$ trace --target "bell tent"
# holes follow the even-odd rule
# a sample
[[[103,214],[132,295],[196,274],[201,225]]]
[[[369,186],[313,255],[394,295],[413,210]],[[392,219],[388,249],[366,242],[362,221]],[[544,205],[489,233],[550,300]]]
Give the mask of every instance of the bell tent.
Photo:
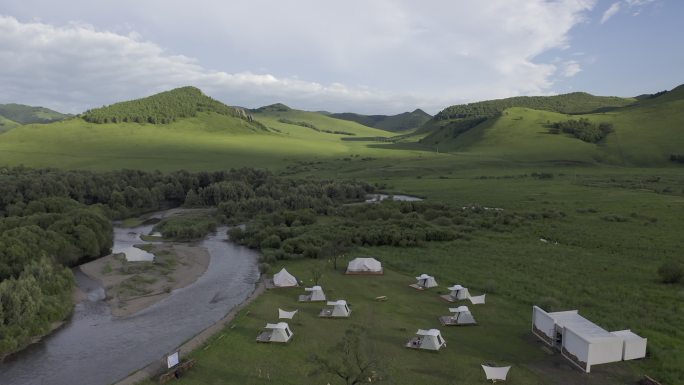
[[[273,283],[275,287],[294,287],[298,286],[298,282],[296,278],[292,275],[284,268],[280,272],[276,273],[273,277]]]
[[[346,274],[361,274],[378,275],[383,274],[383,269],[381,263],[377,260],[373,258],[356,258],[349,262]]]

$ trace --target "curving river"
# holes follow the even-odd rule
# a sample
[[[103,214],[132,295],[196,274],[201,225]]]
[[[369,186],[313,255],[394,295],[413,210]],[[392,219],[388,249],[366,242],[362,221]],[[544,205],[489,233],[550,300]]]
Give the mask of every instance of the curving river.
[[[87,294],[87,299],[76,305],[72,316],[62,328],[21,352],[9,357],[0,366],[0,384],[25,385],[107,385],[120,379],[152,362],[157,361],[185,341],[222,318],[234,307],[247,298],[254,290],[259,277],[257,265],[258,253],[226,241],[226,228],[222,227],[198,244],[210,252],[210,264],[206,272],[195,282],[184,288],[174,290],[170,296],[151,306],[131,316],[119,318],[111,316],[108,305],[104,302],[104,290],[100,285],[75,268],[74,272],[78,286]],[[115,251],[131,245],[131,237],[138,239],[131,233],[148,234],[153,226],[149,225],[130,229],[115,228]]]

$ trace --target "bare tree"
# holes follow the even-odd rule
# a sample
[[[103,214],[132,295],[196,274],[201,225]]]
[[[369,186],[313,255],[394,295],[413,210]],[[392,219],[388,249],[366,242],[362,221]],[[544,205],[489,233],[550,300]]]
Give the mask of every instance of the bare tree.
[[[370,357],[362,343],[362,338],[363,332],[358,329],[354,330],[346,330],[344,336],[339,344],[335,348],[335,354],[330,357],[324,357],[314,354],[310,357],[310,361],[318,367],[309,375],[314,375],[323,373],[333,375],[342,380],[345,385],[353,385],[368,382],[378,382],[383,381],[378,369],[379,364],[378,360]]]

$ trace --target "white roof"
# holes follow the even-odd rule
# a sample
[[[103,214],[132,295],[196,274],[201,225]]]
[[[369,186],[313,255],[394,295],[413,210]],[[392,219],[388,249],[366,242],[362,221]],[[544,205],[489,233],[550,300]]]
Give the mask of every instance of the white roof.
[[[289,273],[284,267],[281,271],[274,275],[273,278],[274,284],[277,286],[296,286],[297,282],[296,278]]]
[[[280,322],[276,324],[267,323],[265,327],[267,329],[288,329],[289,327],[287,323],[285,322]]]
[[[305,291],[322,291],[322,287],[320,286],[314,286],[310,288],[305,288]]]
[[[418,280],[427,279],[433,277],[429,275],[422,273],[424,274],[422,274],[418,277],[415,278]]]
[[[327,305],[332,306],[341,305],[343,306],[347,304],[346,300],[338,300],[336,301],[329,301],[328,300]]]
[[[605,339],[612,339],[616,338],[614,335],[578,314],[577,310],[570,311],[566,311],[549,313],[547,314],[554,319],[555,323],[562,327],[569,329],[587,342],[598,342]]]
[[[278,308],[279,316],[278,318],[283,319],[292,319],[297,312],[299,310],[290,311],[286,311],[282,309]]]
[[[348,266],[348,270],[357,271],[355,270],[366,271],[381,271],[382,267],[380,262],[374,258],[356,258],[349,262]]]
[[[447,288],[449,289],[447,290],[452,290],[452,291],[456,290],[460,290],[464,288],[463,287],[462,285],[455,285]]]
[[[453,308],[449,308],[449,311],[452,312],[456,313],[465,312],[469,312],[469,310],[467,306],[458,306],[460,307]]]
[[[427,330],[419,329],[416,334],[418,335],[422,335],[437,336],[441,334],[439,330],[437,329],[431,329]]]
[[[629,329],[626,330],[616,331],[611,332],[611,335],[612,334],[619,337],[624,340],[636,339],[640,340],[644,338],[634,333]]]

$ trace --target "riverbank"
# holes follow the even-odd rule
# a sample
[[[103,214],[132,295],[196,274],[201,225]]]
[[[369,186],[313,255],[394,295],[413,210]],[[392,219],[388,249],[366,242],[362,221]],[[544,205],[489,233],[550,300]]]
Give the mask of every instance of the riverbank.
[[[205,343],[212,337],[221,331],[232,321],[238,313],[265,292],[266,286],[263,277],[259,282],[250,296],[234,308],[224,317],[199,333],[181,345],[176,349],[182,359],[201,346]],[[166,370],[166,359],[152,363],[141,369],[131,374],[127,377],[113,384],[114,385],[134,385],[150,379]]]
[[[80,271],[99,282],[104,287],[106,294],[106,301],[110,307],[112,315],[119,317],[125,317],[136,313],[156,303],[169,296],[172,291],[190,285],[203,275],[209,266],[210,256],[206,249],[198,246],[172,243],[140,245],[143,249],[155,255],[155,260],[151,262],[128,262],[123,254],[112,254],[80,266]]]

